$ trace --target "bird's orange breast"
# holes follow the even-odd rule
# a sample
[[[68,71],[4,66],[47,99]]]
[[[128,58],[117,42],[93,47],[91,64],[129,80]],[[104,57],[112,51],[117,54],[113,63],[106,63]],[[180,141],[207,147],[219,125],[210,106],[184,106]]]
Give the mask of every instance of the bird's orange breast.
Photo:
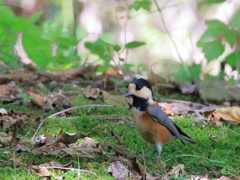
[[[155,143],[159,142],[162,144],[166,143],[167,142],[173,138],[169,130],[164,126],[154,120],[151,116],[148,109],[144,112],[140,112],[136,109],[133,108],[131,111],[133,118],[134,123],[136,126],[139,132],[143,138],[145,140],[151,144],[155,144]],[[155,105],[156,106],[158,106],[157,102]]]

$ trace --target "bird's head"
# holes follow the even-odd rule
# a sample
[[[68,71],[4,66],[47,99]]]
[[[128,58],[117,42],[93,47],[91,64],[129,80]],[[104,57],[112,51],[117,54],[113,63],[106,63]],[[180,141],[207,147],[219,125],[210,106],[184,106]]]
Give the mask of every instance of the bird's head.
[[[144,99],[149,102],[154,101],[153,91],[152,90],[151,86],[148,81],[142,78],[138,78],[140,79],[134,79],[128,86],[128,91],[125,95],[125,97],[133,97],[134,100],[134,97]]]

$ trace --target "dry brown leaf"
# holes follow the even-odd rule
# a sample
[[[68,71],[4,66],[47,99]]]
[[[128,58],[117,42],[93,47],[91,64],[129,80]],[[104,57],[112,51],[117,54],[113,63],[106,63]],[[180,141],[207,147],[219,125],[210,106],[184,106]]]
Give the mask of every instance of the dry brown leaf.
[[[12,136],[7,134],[8,133],[2,132],[0,132],[0,143],[1,147],[10,146],[10,141],[11,143]]]
[[[206,102],[214,103],[215,104],[225,102],[235,102],[240,100],[240,97],[239,88],[235,88],[234,85],[232,85],[229,83],[223,80],[213,79],[205,79],[204,81],[200,81],[198,84],[198,90],[202,99]]]
[[[214,180],[218,180],[233,180],[231,179],[226,176],[221,176],[221,177]]]
[[[214,110],[216,111],[214,111],[209,115],[210,119],[210,123],[211,122],[214,124],[219,125],[223,125],[223,122],[219,121],[221,120],[232,121],[238,124],[240,124],[240,107],[236,107],[232,106],[234,107],[221,107]]]
[[[131,175],[126,166],[124,166],[121,162],[117,161],[115,162],[113,162],[108,168],[108,173],[110,173],[115,179],[119,180],[123,180],[130,179]]]
[[[0,85],[0,95],[4,96],[8,96],[13,94],[15,91],[16,90],[12,87],[7,85]]]
[[[88,86],[85,91],[84,93],[86,98],[88,98],[97,99],[99,95],[100,91],[100,89],[98,88],[93,88],[89,86]]]
[[[114,67],[110,67],[105,71],[105,75],[106,74],[110,76],[116,76],[120,75],[120,74],[117,69],[113,68]]]
[[[184,168],[185,168],[183,164],[179,164],[179,165],[171,167],[171,168],[166,174],[169,176],[179,177],[183,177],[185,173]]]
[[[105,145],[114,150],[117,156],[119,155],[124,156],[126,156],[132,153],[132,151],[125,146],[123,145],[118,145],[108,142],[106,142]]]
[[[65,132],[56,137],[51,136],[47,134],[42,135],[38,136],[34,141],[39,143],[35,145],[35,147],[34,151],[36,151],[40,148],[45,151],[52,149],[54,146],[55,148],[53,149],[60,148],[66,148],[66,145],[73,143],[75,143],[78,139],[87,137],[84,135],[80,133],[76,133],[72,135],[66,134]]]
[[[30,152],[30,149],[29,148],[25,146],[20,144],[16,144],[14,147],[15,152]]]
[[[174,106],[176,105],[170,104],[168,105],[167,105],[162,108],[166,115],[169,116],[173,116],[175,113]]]
[[[30,92],[29,95],[32,96],[39,106],[48,106],[52,105],[52,101],[48,98],[42,95],[36,93]]]
[[[52,76],[52,78],[64,80],[67,79],[73,79],[79,77],[84,77],[89,76],[87,77],[92,77],[92,76],[96,71],[97,67],[95,66],[85,66],[87,67],[82,67],[75,69],[71,69],[64,71],[56,72],[52,72],[48,74]]]
[[[125,163],[127,163],[127,166],[131,172],[134,179],[138,179],[155,180],[159,180],[159,177],[154,177],[145,172],[146,167],[145,167],[138,161],[136,157],[131,157],[129,158],[121,158],[121,160]]]
[[[218,136],[217,136],[210,134],[209,133],[209,138],[214,141],[218,141]]]
[[[4,115],[7,114],[7,110],[3,108],[0,108],[0,115]]]
[[[29,169],[31,169],[40,177],[48,177],[52,174],[48,171],[49,170],[44,167],[40,167],[33,165],[29,167],[31,168]]]
[[[86,139],[79,145],[78,146],[78,147],[83,148],[90,148],[88,147],[96,148],[99,143],[99,142],[96,141],[91,138],[87,137],[83,138]]]
[[[218,108],[217,110],[220,115],[222,119],[230,121],[233,121],[239,124],[240,124],[240,107],[220,107],[222,108]]]

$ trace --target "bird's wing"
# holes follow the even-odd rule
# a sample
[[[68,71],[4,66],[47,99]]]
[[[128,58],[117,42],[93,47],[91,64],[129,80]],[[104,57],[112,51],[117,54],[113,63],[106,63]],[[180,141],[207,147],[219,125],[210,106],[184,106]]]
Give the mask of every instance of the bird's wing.
[[[188,141],[192,143],[196,143],[190,137],[181,130],[179,126],[172,121],[164,112],[160,107],[156,106],[151,106],[150,104],[149,109],[150,113],[154,120],[156,121],[167,128],[172,134],[179,138],[182,142],[183,144],[185,143],[181,140],[184,140]]]
[[[178,129],[176,128],[176,124],[168,117],[160,107],[156,106],[151,106],[150,104],[149,108],[150,114],[153,118],[156,121],[170,130],[172,134],[178,137],[179,138],[181,138],[181,134],[180,136]]]

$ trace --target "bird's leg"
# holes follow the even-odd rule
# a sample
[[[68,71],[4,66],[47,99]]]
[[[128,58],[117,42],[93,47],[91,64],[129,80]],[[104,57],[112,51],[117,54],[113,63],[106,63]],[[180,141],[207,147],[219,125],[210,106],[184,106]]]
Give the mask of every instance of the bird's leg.
[[[156,144],[158,152],[158,158],[162,157],[161,156],[162,148],[162,144],[158,142]]]
[[[158,152],[158,159],[157,160],[158,164],[158,168],[160,171],[164,171],[166,167],[166,165],[164,161],[164,160],[161,159],[162,145],[161,143],[157,142],[156,144]]]

